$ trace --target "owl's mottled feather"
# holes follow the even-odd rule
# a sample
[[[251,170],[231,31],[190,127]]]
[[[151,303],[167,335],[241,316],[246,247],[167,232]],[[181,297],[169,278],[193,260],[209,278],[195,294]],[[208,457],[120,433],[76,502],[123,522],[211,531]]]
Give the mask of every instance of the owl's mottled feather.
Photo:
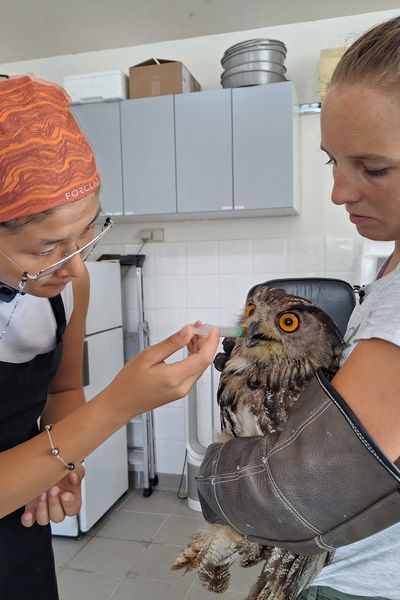
[[[264,435],[282,431],[290,410],[318,368],[322,367],[334,371],[338,368],[343,345],[342,337],[335,323],[321,310],[308,300],[289,294],[282,290],[257,285],[250,296],[241,324],[247,328],[247,335],[236,340],[229,359],[225,361],[218,389],[218,400],[221,418],[221,429],[225,436],[241,436]],[[179,556],[173,567],[191,569],[197,567],[201,581],[205,587],[218,593],[225,592],[229,583],[229,567],[238,557],[243,567],[263,561],[263,569],[257,581],[249,592],[248,600],[293,600],[313,580],[325,563],[327,557],[325,553],[315,556],[299,556],[283,549],[250,543],[228,526],[212,525],[207,531],[194,537],[191,544]]]

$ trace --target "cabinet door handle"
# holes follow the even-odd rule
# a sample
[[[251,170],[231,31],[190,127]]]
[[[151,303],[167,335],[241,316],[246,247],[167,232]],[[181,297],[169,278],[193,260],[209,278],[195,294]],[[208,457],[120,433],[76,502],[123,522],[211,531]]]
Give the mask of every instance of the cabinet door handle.
[[[83,368],[82,374],[83,384],[84,387],[90,384],[89,367],[88,345],[88,343],[86,339],[84,342],[83,364],[82,366]]]

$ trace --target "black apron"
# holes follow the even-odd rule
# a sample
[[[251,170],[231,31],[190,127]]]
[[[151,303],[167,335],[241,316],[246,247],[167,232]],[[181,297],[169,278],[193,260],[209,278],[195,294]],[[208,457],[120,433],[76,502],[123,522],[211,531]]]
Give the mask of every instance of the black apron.
[[[0,362],[0,451],[7,450],[32,438],[38,433],[37,421],[46,405],[48,387],[55,375],[60,364],[62,355],[62,338],[66,324],[64,308],[61,295],[49,299],[56,319],[57,327],[55,348],[48,353],[38,355],[27,363],[14,363]],[[21,508],[0,520],[0,600],[58,600],[58,595],[52,546],[50,525],[41,526],[36,523],[29,528],[22,526],[20,520],[25,508]],[[8,485],[4,480],[0,485]]]

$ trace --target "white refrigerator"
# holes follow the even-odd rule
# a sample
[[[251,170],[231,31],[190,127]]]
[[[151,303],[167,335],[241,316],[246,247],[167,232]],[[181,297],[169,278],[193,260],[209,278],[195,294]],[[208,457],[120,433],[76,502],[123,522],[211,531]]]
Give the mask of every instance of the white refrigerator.
[[[91,291],[85,332],[84,383],[85,398],[87,402],[108,385],[124,364],[121,295],[120,264],[111,262],[86,262],[90,276]],[[87,532],[128,489],[128,464],[126,427],[122,427],[84,460],[86,474],[82,482],[82,509],[77,517],[68,517],[61,523],[51,523],[53,535],[77,537],[83,532]]]

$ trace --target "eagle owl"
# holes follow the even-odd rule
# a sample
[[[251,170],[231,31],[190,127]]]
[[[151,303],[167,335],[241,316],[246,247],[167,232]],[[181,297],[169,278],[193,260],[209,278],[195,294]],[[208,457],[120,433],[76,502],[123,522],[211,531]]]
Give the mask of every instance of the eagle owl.
[[[334,371],[338,368],[343,345],[342,337],[337,327],[328,315],[308,300],[289,294],[283,290],[269,288],[261,285],[253,288],[240,323],[247,331],[246,336],[231,342],[230,355],[217,355],[214,363],[218,369],[222,369],[217,396],[220,409],[222,441],[230,436],[244,436],[265,435],[282,430],[292,407],[317,369],[321,367]],[[250,566],[263,561],[262,572],[247,596],[247,600],[292,600],[312,581],[324,565],[328,557],[326,553],[314,556],[300,556],[278,547],[262,546],[248,541],[228,525],[208,525],[206,530],[195,533],[190,544],[180,554],[172,566],[174,570],[183,568],[187,571],[197,567],[200,580],[206,588],[217,593],[226,592],[229,584],[229,568],[237,558],[242,566]],[[222,358],[225,365],[221,367]]]

